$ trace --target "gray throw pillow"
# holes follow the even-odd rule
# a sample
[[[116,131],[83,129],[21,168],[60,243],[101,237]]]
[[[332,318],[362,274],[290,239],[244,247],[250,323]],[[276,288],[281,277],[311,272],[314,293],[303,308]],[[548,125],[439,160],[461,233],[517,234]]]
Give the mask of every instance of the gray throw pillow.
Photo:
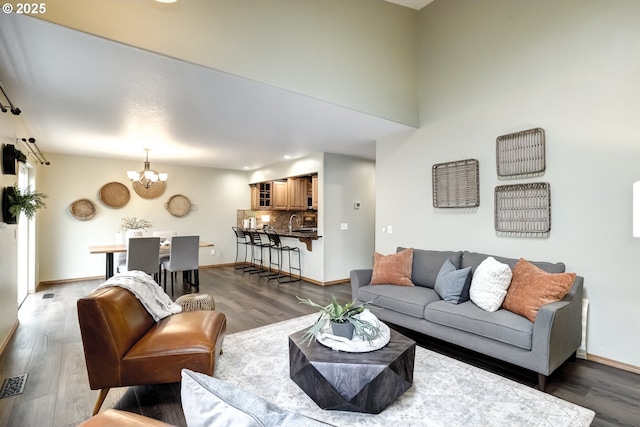
[[[326,426],[326,424],[280,408],[255,395],[229,383],[204,374],[195,372],[187,369],[182,369],[181,398],[185,417],[188,427],[232,426],[237,427],[274,427],[278,426],[297,427],[311,427]]]
[[[471,281],[471,267],[469,267],[457,270],[451,260],[447,259],[442,266],[437,276],[434,289],[439,296],[445,301],[454,304],[458,304],[469,300],[469,292]]]

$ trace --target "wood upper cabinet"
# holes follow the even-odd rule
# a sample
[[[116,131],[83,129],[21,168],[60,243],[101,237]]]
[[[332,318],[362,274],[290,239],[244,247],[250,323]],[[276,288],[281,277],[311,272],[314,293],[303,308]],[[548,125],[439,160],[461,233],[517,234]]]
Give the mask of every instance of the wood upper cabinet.
[[[257,211],[258,210],[264,210],[271,209],[271,182],[258,182],[260,183],[250,185],[251,189],[251,210]]]
[[[319,176],[315,175],[312,178],[312,209],[318,209],[318,177]]]
[[[287,181],[272,181],[271,192],[271,208],[277,210],[286,210],[288,207]]]
[[[303,178],[288,178],[287,182],[288,198],[288,210],[307,210],[307,184],[308,180]]]
[[[259,202],[259,198],[258,193],[259,195],[258,185],[256,184],[252,184],[251,186],[250,184],[251,194],[251,210],[258,210]]]

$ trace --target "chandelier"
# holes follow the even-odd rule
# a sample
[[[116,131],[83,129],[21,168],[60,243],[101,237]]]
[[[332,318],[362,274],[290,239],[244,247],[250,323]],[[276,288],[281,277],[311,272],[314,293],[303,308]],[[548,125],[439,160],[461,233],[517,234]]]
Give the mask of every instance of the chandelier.
[[[139,172],[133,171],[127,171],[127,176],[132,182],[141,184],[144,188],[148,189],[158,182],[163,183],[167,182],[168,174],[166,173],[158,173],[154,170],[150,168],[150,163],[148,159],[148,153],[150,149],[145,148],[146,154],[146,159],[144,163],[144,170]]]

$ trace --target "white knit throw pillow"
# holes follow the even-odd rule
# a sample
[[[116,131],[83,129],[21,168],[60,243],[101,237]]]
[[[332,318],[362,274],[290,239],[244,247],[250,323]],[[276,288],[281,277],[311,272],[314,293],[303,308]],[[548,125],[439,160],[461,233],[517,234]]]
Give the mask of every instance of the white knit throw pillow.
[[[489,312],[493,312],[500,308],[505,298],[512,279],[512,271],[508,265],[497,261],[492,257],[487,257],[475,270],[470,288],[470,299],[479,307]]]

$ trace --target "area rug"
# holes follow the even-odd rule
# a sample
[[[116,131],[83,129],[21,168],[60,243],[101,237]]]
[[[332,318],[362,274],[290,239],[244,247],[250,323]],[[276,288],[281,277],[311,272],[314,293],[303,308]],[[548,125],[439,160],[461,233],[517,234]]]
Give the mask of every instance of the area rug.
[[[393,424],[405,426],[505,426],[576,427],[589,426],[595,414],[590,410],[467,364],[419,347],[416,350],[413,386],[389,407],[378,415],[339,411],[329,411],[319,408],[289,377],[288,335],[311,326],[317,315],[313,314],[230,335],[224,338],[223,353],[220,357],[215,372],[216,377],[237,385],[283,408],[338,426],[388,426]]]

